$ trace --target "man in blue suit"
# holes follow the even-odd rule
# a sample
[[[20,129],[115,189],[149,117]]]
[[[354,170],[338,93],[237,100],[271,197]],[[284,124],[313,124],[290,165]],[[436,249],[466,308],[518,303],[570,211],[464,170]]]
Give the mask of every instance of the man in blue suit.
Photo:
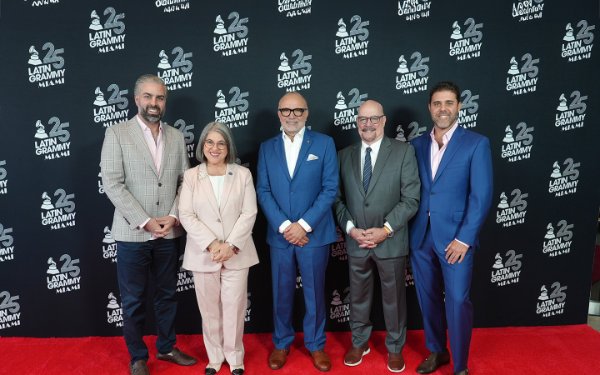
[[[440,82],[430,90],[429,110],[435,127],[430,133],[421,135],[412,141],[416,154],[421,182],[421,199],[419,209],[413,221],[410,234],[411,259],[418,299],[422,313],[427,348],[432,352],[417,368],[417,373],[426,374],[435,371],[439,366],[449,363],[450,356],[446,346],[446,328],[448,332],[455,374],[468,374],[467,364],[473,321],[473,310],[469,295],[471,282],[474,251],[478,244],[478,234],[487,215],[491,203],[492,189],[492,167],[489,140],[483,136],[458,126],[458,117],[461,105],[459,88],[453,82]]]
[[[305,307],[303,326],[305,347],[310,351],[314,366],[321,371],[328,371],[332,364],[324,351],[326,312],[324,289],[325,272],[329,256],[329,244],[337,240],[332,210],[338,187],[338,168],[335,145],[331,137],[308,130],[305,126],[308,115],[307,101],[298,93],[292,92],[284,95],[279,101],[278,112],[282,133],[262,143],[260,147],[257,171],[257,193],[259,203],[268,222],[267,239],[270,249],[273,290],[273,304],[274,326],[273,340],[275,347],[269,358],[269,368],[276,370],[284,366],[295,334],[292,322],[293,301],[296,285],[297,267],[302,279]]]

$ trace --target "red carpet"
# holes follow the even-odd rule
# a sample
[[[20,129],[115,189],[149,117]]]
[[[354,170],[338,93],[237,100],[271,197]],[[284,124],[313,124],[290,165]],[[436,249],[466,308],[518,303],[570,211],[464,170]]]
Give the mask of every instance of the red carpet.
[[[600,334],[586,325],[555,327],[474,329],[469,366],[471,374],[600,374]],[[90,337],[69,339],[0,338],[0,374],[20,375],[35,374],[53,375],[76,374],[94,375],[99,374],[128,374],[128,357],[122,337]],[[285,367],[277,371],[270,370],[267,365],[267,358],[272,346],[270,334],[249,334],[244,337],[246,350],[246,374],[297,375],[322,374],[313,367],[300,339],[296,340]],[[371,352],[358,367],[351,368],[343,365],[343,356],[349,341],[349,332],[337,333],[328,333],[327,350],[332,359],[333,365],[330,375],[349,374],[391,374],[386,368],[385,359],[384,332],[376,332],[371,342]],[[153,345],[155,337],[151,336],[147,338],[151,353],[149,367],[152,374],[202,374],[207,360],[200,335],[179,335],[178,346],[185,351],[200,358],[200,363],[191,367],[181,367],[153,359],[155,351]],[[425,354],[423,331],[409,331],[406,346],[403,352],[407,367],[403,374],[416,374],[415,369]],[[451,365],[443,367],[434,374],[452,374]],[[228,367],[224,365],[219,374],[229,374]]]

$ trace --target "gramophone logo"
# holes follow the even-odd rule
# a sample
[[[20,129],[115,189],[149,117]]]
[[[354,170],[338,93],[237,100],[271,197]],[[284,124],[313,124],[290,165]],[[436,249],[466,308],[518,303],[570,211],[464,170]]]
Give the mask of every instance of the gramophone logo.
[[[411,21],[423,18],[428,18],[430,14],[431,0],[398,0],[398,15],[405,17],[405,21]]]
[[[0,291],[0,330],[7,329],[13,327],[20,326],[20,313],[19,295],[12,296],[8,291]]]
[[[58,117],[54,116],[48,120],[46,126],[42,124],[41,120],[37,120],[36,125],[36,131],[34,135],[35,140],[34,143],[36,155],[43,156],[44,160],[48,160],[57,159],[70,156],[70,141],[69,122],[62,122]],[[50,129],[47,134],[46,129]]]
[[[80,289],[81,276],[80,275],[79,259],[72,259],[69,254],[63,254],[59,260],[61,264],[59,267],[56,261],[51,256],[47,261],[48,266],[46,279],[47,283],[47,287],[49,290],[53,290],[58,294],[68,293]]]
[[[13,228],[5,228],[1,222],[0,224],[0,263],[7,261],[14,260],[14,250],[15,252],[14,243],[14,237],[12,236]]]
[[[8,183],[8,172],[6,168],[7,163],[6,160],[0,160],[0,195],[4,195],[8,193],[7,187]]]
[[[179,268],[177,276],[177,287],[176,292],[182,292],[194,289],[194,285],[193,272],[185,270],[182,266],[184,254],[179,256]]]
[[[512,3],[512,17],[516,19],[517,17],[519,22],[529,21],[535,19],[541,19],[543,16],[544,0],[519,0]]]
[[[46,42],[41,49],[42,53],[41,55],[33,44],[29,47],[28,74],[28,79],[30,83],[37,83],[38,87],[45,87],[57,85],[61,85],[65,83],[65,74],[66,70],[64,67],[65,61],[62,55],[64,52],[64,48],[55,48],[54,44],[50,42]],[[43,54],[43,58],[39,57]]]
[[[97,176],[98,178],[97,184],[98,188],[98,193],[100,194],[104,194],[105,192],[102,180],[102,176],[100,171]]]
[[[336,231],[337,237],[335,242],[330,245],[330,254],[331,258],[334,258],[340,261],[346,261],[348,258],[346,246],[343,233],[340,227],[336,225]]]
[[[75,218],[76,214],[75,209],[75,201],[74,203],[75,194],[67,194],[65,190],[60,188],[54,192],[55,202],[53,203],[49,194],[45,191],[41,196],[42,201],[41,208],[41,224],[44,226],[49,226],[51,230],[56,230],[75,226]]]
[[[48,5],[60,4],[60,0],[23,0],[26,2],[30,1],[31,7],[42,7]]]
[[[528,193],[524,193],[519,189],[512,189],[510,203],[508,197],[504,191],[500,195],[500,200],[497,206],[498,209],[496,213],[496,223],[502,225],[502,227],[508,227],[523,224],[526,218],[528,202],[527,203]]]
[[[107,323],[112,324],[116,327],[122,327],[123,325],[122,307],[118,302],[117,298],[113,292],[108,293],[108,302],[106,306]]]
[[[459,112],[459,125],[465,128],[475,128],[477,125],[477,121],[479,105],[478,102],[479,98],[479,94],[475,94],[469,90],[464,90],[461,94],[461,108]]]
[[[354,15],[350,20],[350,30],[347,30],[347,26],[342,17],[337,22],[338,28],[336,34],[335,49],[335,53],[342,56],[344,59],[348,59],[357,57],[367,55],[368,51],[369,37],[369,32],[368,27],[371,21],[363,21],[360,15]]]
[[[311,8],[312,0],[277,0],[277,9],[280,14],[285,14],[285,17],[289,18],[309,14],[311,14]]]
[[[549,182],[549,193],[553,194],[557,197],[576,193],[578,184],[579,170],[581,164],[580,162],[576,162],[571,158],[567,158],[562,164],[564,168],[559,165],[558,161],[553,162],[552,171],[550,175],[551,178]]]
[[[519,281],[522,265],[523,254],[518,253],[514,250],[508,250],[503,257],[500,253],[496,253],[493,265],[492,263],[491,277],[490,281],[497,286],[505,286],[518,283]]]
[[[99,124],[106,128],[124,121],[128,119],[129,110],[128,108],[129,102],[126,96],[128,94],[128,90],[121,90],[117,84],[113,83],[106,88],[96,87],[94,91],[93,110],[93,119],[94,123]]]
[[[105,226],[103,230],[102,249],[103,259],[110,260],[111,263],[117,263],[117,245],[115,240],[108,226]]]
[[[408,61],[403,54],[398,60],[398,67],[396,71],[396,89],[401,91],[404,94],[410,94],[427,91],[428,76],[429,70],[429,57],[425,57],[418,51],[414,51],[410,57],[411,63],[409,67]]]
[[[221,56],[229,56],[246,53],[248,52],[248,35],[249,29],[247,25],[249,20],[249,17],[241,18],[238,12],[232,11],[227,18],[229,22],[227,27],[225,27],[225,22],[219,14],[215,20],[215,24],[213,40],[213,50],[216,52],[221,52]]]
[[[252,312],[251,305],[252,305],[251,298],[251,292],[247,292],[247,302],[245,315],[244,319],[245,323],[247,323],[251,321],[251,310]]]
[[[169,91],[174,91],[180,89],[192,87],[193,65],[192,61],[189,59],[193,57],[192,52],[185,52],[182,47],[177,46],[170,51],[171,60],[165,50],[161,50],[159,54],[159,62],[157,66],[159,70],[157,74],[165,83]]]
[[[588,95],[582,95],[577,89],[569,95],[571,101],[570,105],[564,93],[561,93],[556,111],[555,126],[559,128],[563,131],[566,131],[584,127],[584,122],[586,115],[587,103]]]
[[[396,130],[397,135],[396,135],[395,139],[400,141],[407,142],[411,142],[412,140],[426,132],[426,127],[421,127],[417,121],[411,121],[405,130],[401,124],[397,125]]]
[[[332,293],[332,297],[330,302],[329,317],[330,319],[339,323],[344,323],[349,321],[350,311],[350,290],[348,286],[342,291],[342,295],[336,288]]]
[[[336,96],[336,101],[334,115],[334,126],[339,127],[343,130],[356,129],[356,117],[358,113],[358,109],[363,102],[368,99],[368,93],[360,93],[359,89],[353,87],[346,95],[341,91],[338,92]]]
[[[195,159],[195,151],[196,145],[194,141],[195,136],[193,132],[194,128],[194,124],[186,124],[185,120],[179,119],[173,123],[173,127],[181,131],[184,137],[186,145],[186,149],[188,154],[188,158]]]
[[[182,11],[189,10],[190,6],[190,0],[155,0],[154,3],[157,9],[162,8],[164,13],[169,13]]]
[[[215,110],[214,115],[217,121],[227,124],[229,128],[243,127],[248,125],[249,111],[249,91],[243,91],[237,86],[229,88],[227,97],[220,89],[216,94]]]
[[[551,284],[550,290],[547,289],[546,285],[542,285],[540,289],[540,293],[537,299],[536,310],[536,314],[545,318],[563,314],[566,303],[567,293],[566,295],[567,286],[562,286],[558,281]]]
[[[574,62],[586,59],[590,59],[593,45],[595,25],[589,25],[586,20],[580,20],[576,26],[577,30],[576,32],[570,22],[565,26],[565,34],[562,39],[561,56],[570,62]]]
[[[568,224],[566,220],[561,220],[556,224],[556,228],[551,222],[547,224],[542,248],[542,252],[550,257],[555,257],[561,255],[570,253],[573,240],[573,232],[574,224]]]
[[[405,287],[410,287],[415,285],[414,281],[414,277],[410,265],[408,264],[405,270]]]
[[[452,32],[450,36],[449,53],[450,56],[456,56],[456,60],[459,61],[471,59],[480,57],[482,44],[483,33],[481,30],[483,27],[483,23],[477,23],[473,18],[469,18],[461,25],[458,21],[454,21],[452,25]]]
[[[280,62],[278,69],[277,80],[277,88],[283,88],[288,92],[305,90],[310,89],[312,66],[310,62],[312,55],[303,53],[305,52],[300,49],[295,49],[291,55],[291,63],[285,52],[282,52],[279,58]]]
[[[521,67],[514,56],[510,59],[510,66],[507,72],[508,74],[506,81],[506,90],[510,92],[514,95],[519,95],[536,91],[539,73],[539,69],[537,65],[540,61],[538,57],[534,59],[530,53],[527,53],[522,56],[520,60],[522,62]]]
[[[106,53],[125,49],[125,24],[123,21],[125,14],[116,12],[115,8],[111,7],[107,7],[103,12],[104,20],[102,24],[100,17],[94,9],[90,15],[91,20],[90,22],[88,35],[90,48],[95,49],[100,53]]]
[[[533,135],[534,127],[528,127],[525,122],[520,122],[515,126],[516,134],[515,136],[510,125],[507,125],[505,129],[505,135],[502,141],[501,152],[501,157],[509,162],[514,162],[530,158],[533,145]]]

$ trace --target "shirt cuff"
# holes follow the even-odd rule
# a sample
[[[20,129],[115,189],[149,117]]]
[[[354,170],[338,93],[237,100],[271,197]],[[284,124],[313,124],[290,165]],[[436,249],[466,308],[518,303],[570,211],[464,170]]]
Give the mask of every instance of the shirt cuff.
[[[312,232],[312,229],[310,225],[305,221],[302,218],[298,220],[298,223],[302,226],[304,230],[308,233]]]
[[[172,214],[167,215],[174,218],[175,218],[176,222],[175,222],[174,226],[178,226],[180,222],[177,216],[176,216]]]
[[[354,227],[355,229],[355,226],[352,221],[348,220],[346,226],[346,233],[349,234],[350,234],[350,232]]]
[[[394,233],[394,231],[390,224],[388,224],[390,223],[386,221],[384,224],[384,225],[388,230],[389,228],[390,234]]]
[[[462,244],[468,248],[470,247],[470,245],[461,241],[456,238],[455,239],[456,241]]]
[[[291,221],[289,220],[285,220],[279,227],[279,233],[283,233],[288,226],[291,225]]]
[[[151,218],[147,218],[143,223],[138,226],[138,229],[143,229],[147,223],[151,220]]]

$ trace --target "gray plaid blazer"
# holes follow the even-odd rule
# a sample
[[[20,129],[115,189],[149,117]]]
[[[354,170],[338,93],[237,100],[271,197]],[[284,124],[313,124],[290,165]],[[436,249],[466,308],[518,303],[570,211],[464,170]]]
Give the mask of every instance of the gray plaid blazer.
[[[149,240],[152,235],[139,227],[146,219],[171,215],[178,216],[178,193],[185,170],[190,167],[183,135],[179,130],[163,123],[163,134],[164,148],[160,173],[156,169],[142,131],[136,118],[126,121],[106,129],[100,162],[103,185],[107,196],[115,207],[112,229],[112,235],[117,241],[142,242]],[[166,238],[175,238],[184,234],[181,225],[175,227]]]

